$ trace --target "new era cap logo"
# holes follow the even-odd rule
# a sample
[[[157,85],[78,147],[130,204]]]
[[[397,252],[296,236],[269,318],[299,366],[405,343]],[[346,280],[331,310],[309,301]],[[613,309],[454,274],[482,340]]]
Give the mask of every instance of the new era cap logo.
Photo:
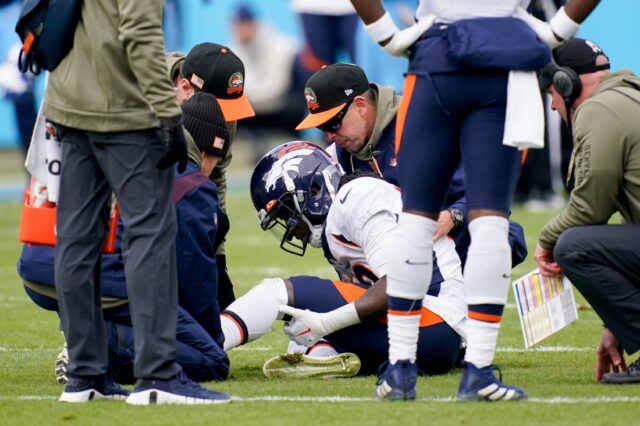
[[[236,72],[231,75],[228,84],[227,93],[230,94],[235,93],[239,93],[243,92],[244,80],[243,76],[241,72]]]
[[[305,88],[304,93],[307,105],[307,108],[312,111],[318,108],[319,107],[316,95],[313,90],[309,87]]]
[[[346,96],[348,96],[352,94],[353,93],[353,89],[345,89],[344,92]]]
[[[602,51],[602,50],[593,42],[589,40],[585,40],[585,43],[591,48],[593,52],[598,54],[603,52]]]

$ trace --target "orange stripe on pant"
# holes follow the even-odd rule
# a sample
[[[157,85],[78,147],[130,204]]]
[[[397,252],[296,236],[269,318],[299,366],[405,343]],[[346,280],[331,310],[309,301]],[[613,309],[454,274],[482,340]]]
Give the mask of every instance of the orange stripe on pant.
[[[395,137],[395,152],[397,156],[400,147],[406,116],[408,111],[415,86],[416,79],[416,75],[412,74],[408,74],[405,78],[403,94],[397,113],[397,117]]]
[[[332,280],[332,283],[347,303],[353,302],[364,294],[366,289],[351,283],[348,283],[337,280]],[[423,306],[420,311],[421,316],[420,323],[420,327],[424,327],[431,326],[445,321],[438,315]],[[376,320],[383,323],[387,323],[386,317],[381,317]]]
[[[479,321],[496,323],[501,321],[501,317],[500,315],[496,315],[481,313],[472,311],[468,311],[468,315],[470,319],[474,319]]]

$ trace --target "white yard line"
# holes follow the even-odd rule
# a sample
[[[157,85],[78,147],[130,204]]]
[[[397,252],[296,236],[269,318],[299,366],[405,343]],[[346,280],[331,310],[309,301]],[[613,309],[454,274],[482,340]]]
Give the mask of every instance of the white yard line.
[[[324,396],[319,396],[315,397],[311,396],[306,397],[286,396],[258,396],[248,397],[232,396],[234,402],[242,403],[259,402],[311,402],[348,403],[371,402],[377,402],[376,398],[368,397]],[[636,403],[640,402],[640,397],[576,397],[554,396],[552,397],[534,397],[528,399],[527,403],[546,404],[592,404],[615,403]],[[56,400],[58,396],[40,395],[18,395],[12,396],[0,395],[0,401],[9,401]],[[454,403],[458,401],[453,397],[427,397],[425,398],[418,398],[416,402],[441,403]]]

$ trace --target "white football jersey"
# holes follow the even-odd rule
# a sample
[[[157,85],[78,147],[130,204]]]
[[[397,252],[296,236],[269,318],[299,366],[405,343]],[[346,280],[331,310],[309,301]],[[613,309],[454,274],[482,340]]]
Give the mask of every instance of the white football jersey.
[[[368,285],[372,285],[379,278],[387,275],[389,261],[392,255],[390,240],[397,226],[397,218],[403,208],[399,189],[381,179],[370,177],[360,177],[341,187],[329,210],[324,231],[324,245],[325,255],[344,281]],[[462,326],[466,316],[466,309],[460,257],[456,254],[454,241],[445,236],[434,243],[434,260],[437,264],[443,279],[439,289],[433,289],[423,298],[423,305],[441,317],[462,336]]]

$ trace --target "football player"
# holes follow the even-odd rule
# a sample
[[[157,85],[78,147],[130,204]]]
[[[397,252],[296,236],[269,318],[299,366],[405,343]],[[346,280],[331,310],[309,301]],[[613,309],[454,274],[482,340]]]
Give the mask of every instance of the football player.
[[[251,194],[263,230],[269,230],[279,237],[281,249],[302,256],[308,246],[323,248],[325,256],[339,274],[335,280],[306,276],[264,280],[232,304],[223,312],[221,321],[227,350],[255,339],[267,332],[276,319],[290,319],[284,330],[294,342],[308,347],[308,357],[325,357],[331,375],[353,375],[359,362],[353,357],[338,354],[352,353],[361,359],[361,373],[372,374],[388,357],[386,277],[390,255],[390,239],[397,226],[397,217],[402,208],[400,193],[396,187],[374,176],[343,176],[327,154],[317,146],[304,142],[291,142],[276,147],[262,158],[254,171],[251,181]],[[424,374],[444,374],[454,367],[463,339],[461,332],[466,316],[462,280],[461,263],[452,240],[442,237],[434,243],[434,271],[430,291],[424,295],[422,307],[416,309],[421,316],[417,363]],[[314,371],[311,358],[304,358],[300,369],[287,369],[295,376],[302,370]],[[274,375],[278,364],[266,362],[264,373]]]

